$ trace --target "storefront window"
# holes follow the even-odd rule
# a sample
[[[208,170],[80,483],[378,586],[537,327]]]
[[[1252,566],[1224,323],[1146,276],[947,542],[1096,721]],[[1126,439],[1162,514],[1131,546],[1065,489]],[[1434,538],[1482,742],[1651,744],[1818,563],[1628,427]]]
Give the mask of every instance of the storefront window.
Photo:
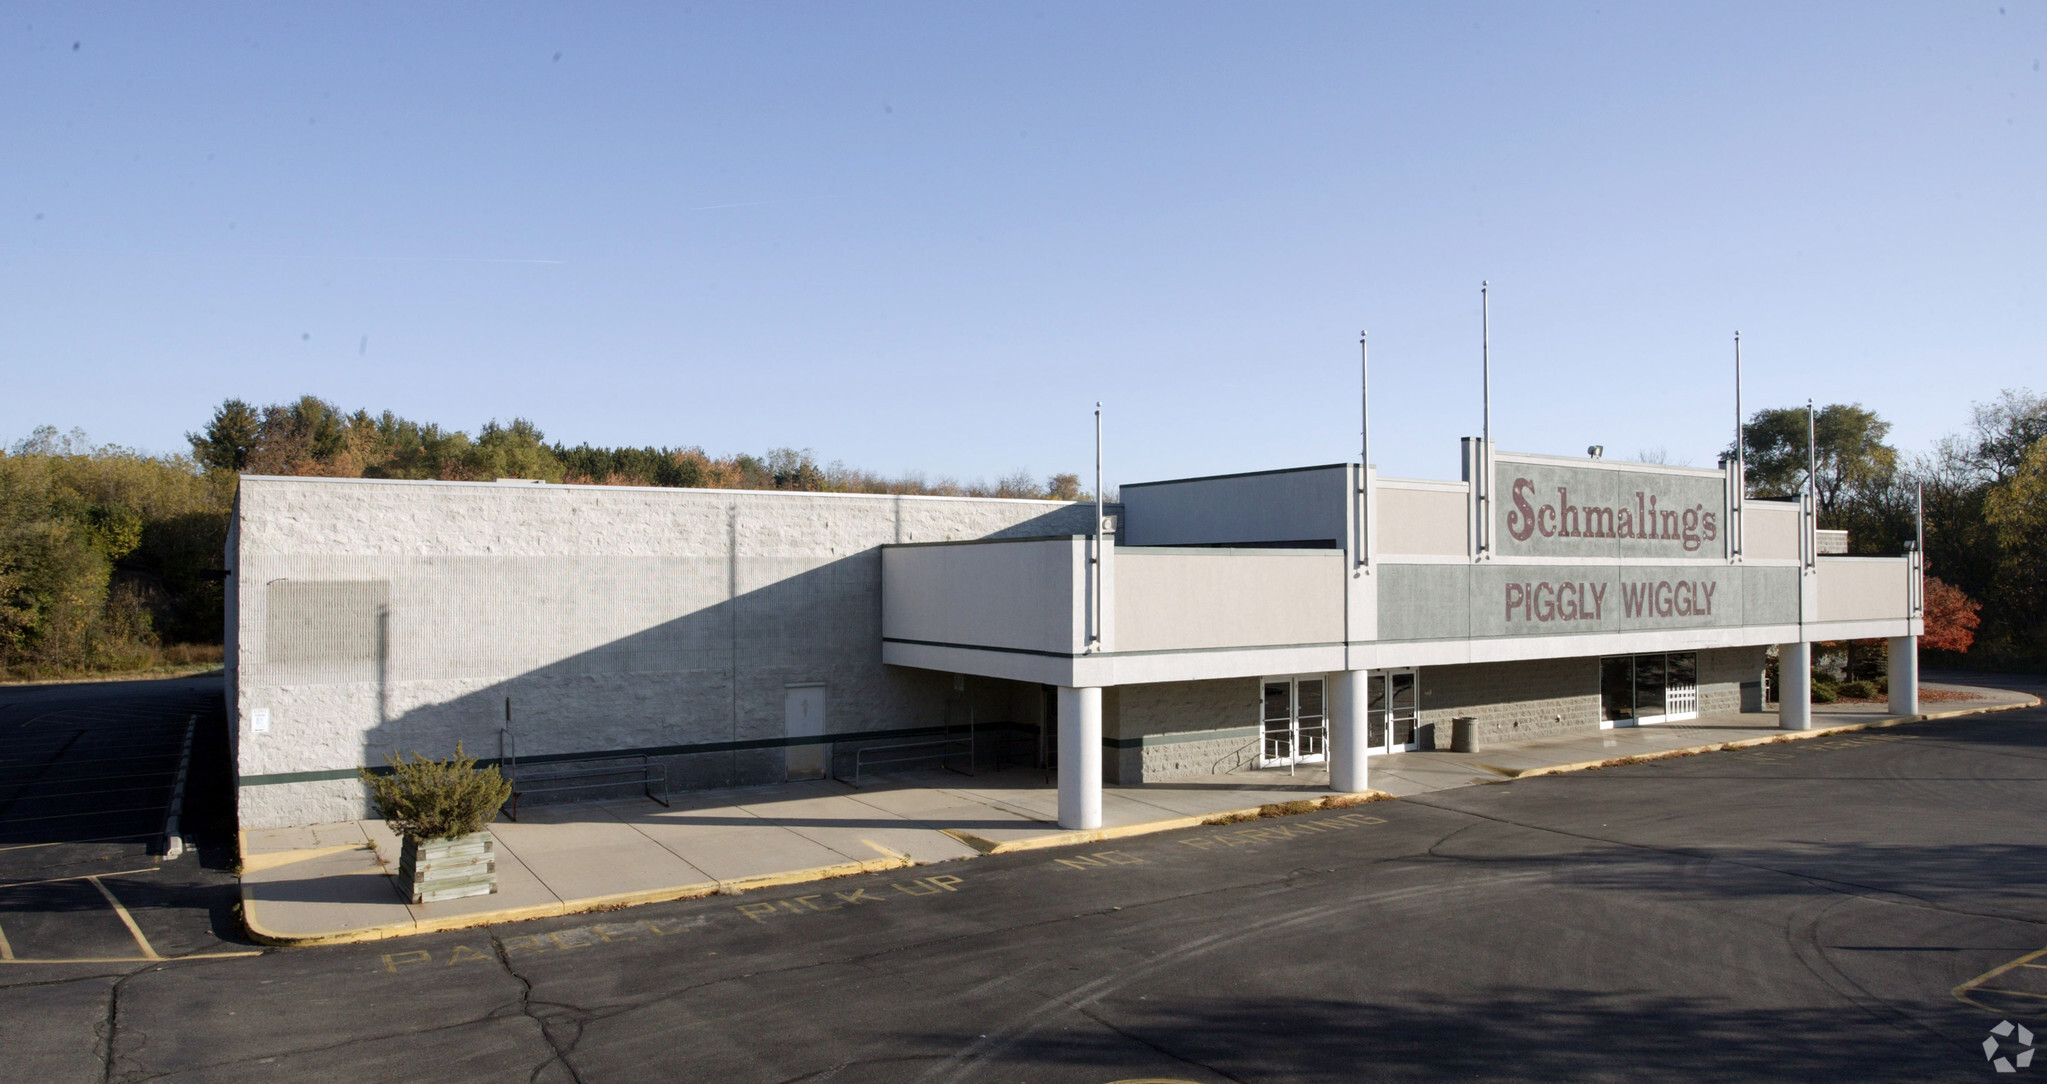
[[[1603,719],[1610,722],[1634,717],[1634,685],[1633,658],[1629,656],[1605,658],[1601,660],[1601,698]]]
[[[1665,713],[1666,657],[1662,655],[1643,655],[1635,657],[1635,713],[1637,717],[1650,716],[1660,716]]]
[[[1695,717],[1697,710],[1697,653],[1684,652],[1601,658],[1600,690],[1602,719],[1608,723],[1631,721],[1654,722]]]

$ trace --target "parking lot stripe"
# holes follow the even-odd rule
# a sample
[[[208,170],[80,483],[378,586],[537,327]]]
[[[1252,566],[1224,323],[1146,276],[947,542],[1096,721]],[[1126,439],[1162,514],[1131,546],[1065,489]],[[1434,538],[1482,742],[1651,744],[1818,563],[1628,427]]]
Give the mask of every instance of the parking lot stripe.
[[[4,934],[4,929],[0,929],[0,961],[10,961],[14,959],[11,947]]]
[[[91,879],[95,877],[126,876],[155,872],[161,867],[154,866],[144,868],[91,875],[77,875],[0,884],[0,889],[12,888],[82,879]]]
[[[206,960],[242,958],[264,955],[265,949],[212,953],[199,953],[169,957],[92,957],[68,958],[16,958],[0,959],[0,964],[37,965],[49,965],[169,963],[190,960]]]
[[[127,910],[106,886],[102,884],[98,876],[85,877],[106,899],[126,926],[140,948],[145,958],[152,961],[161,959],[150,944]]]
[[[125,841],[126,840],[146,838],[150,833],[131,833],[122,835],[50,842],[0,846],[0,852],[51,847],[66,846],[84,843]]]

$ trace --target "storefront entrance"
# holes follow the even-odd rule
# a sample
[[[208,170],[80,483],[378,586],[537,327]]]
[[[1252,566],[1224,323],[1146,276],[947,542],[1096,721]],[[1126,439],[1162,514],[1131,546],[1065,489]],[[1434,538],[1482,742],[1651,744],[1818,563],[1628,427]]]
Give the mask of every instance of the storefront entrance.
[[[1263,687],[1260,765],[1265,767],[1322,762],[1326,759],[1327,712],[1325,677],[1265,678]]]
[[[1698,715],[1697,656],[1692,652],[1601,658],[1602,728],[1634,726],[1695,719]]]
[[[1414,668],[1372,672],[1367,679],[1368,743],[1371,754],[1410,751],[1418,748],[1418,675]]]

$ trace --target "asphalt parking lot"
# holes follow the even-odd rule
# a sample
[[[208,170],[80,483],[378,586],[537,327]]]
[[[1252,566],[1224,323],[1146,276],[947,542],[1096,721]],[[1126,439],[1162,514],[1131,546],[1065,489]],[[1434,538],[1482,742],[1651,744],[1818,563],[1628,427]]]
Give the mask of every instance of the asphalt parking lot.
[[[159,956],[244,950],[234,919],[233,836],[219,676],[173,680],[0,688],[0,965],[46,965],[77,961],[139,965]],[[166,818],[180,766],[188,770],[181,834],[194,849],[174,860],[162,856]]]
[[[2018,1028],[2047,1029],[2047,797],[2047,712],[2033,709],[1484,786],[1350,809],[903,870],[776,890],[384,942],[134,966],[0,969],[0,1034],[22,1079],[327,1080],[798,1081],[1961,1080],[1996,1074],[1994,1057],[2022,1054]]]

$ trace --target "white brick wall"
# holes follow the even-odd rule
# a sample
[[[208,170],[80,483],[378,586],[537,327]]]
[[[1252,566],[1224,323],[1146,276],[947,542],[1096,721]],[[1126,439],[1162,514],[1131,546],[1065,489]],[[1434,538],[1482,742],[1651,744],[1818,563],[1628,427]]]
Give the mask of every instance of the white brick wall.
[[[505,696],[512,697],[521,756],[775,738],[783,735],[785,683],[825,681],[830,730],[853,731],[935,725],[950,678],[880,663],[880,544],[1082,532],[1092,527],[1092,506],[1011,500],[252,477],[243,479],[236,522],[235,601],[229,617],[239,772],[244,778],[351,769],[395,752],[445,755],[461,740],[474,755],[496,757]],[[240,792],[243,827],[279,826],[362,816],[360,785],[345,780],[245,785]],[[778,780],[784,753],[769,748],[671,760],[679,786]],[[293,631],[288,660],[270,658],[267,625],[273,614]],[[249,712],[269,708],[270,733],[250,733]],[[381,613],[361,599],[389,598]]]

